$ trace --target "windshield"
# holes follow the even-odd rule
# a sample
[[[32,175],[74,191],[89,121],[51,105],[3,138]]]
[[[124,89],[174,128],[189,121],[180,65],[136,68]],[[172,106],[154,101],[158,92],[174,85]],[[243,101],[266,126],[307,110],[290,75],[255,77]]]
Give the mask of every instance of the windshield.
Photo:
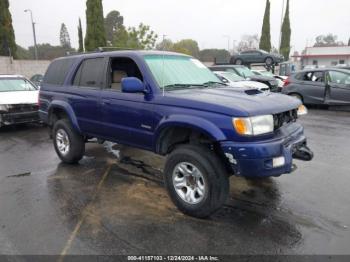
[[[234,73],[230,72],[222,72],[221,75],[231,81],[235,82],[239,81],[243,81],[245,79],[240,76]]]
[[[275,76],[270,72],[268,71],[260,71],[260,74],[264,76],[273,77]]]
[[[168,90],[175,88],[190,88],[194,86],[201,86],[208,85],[208,83],[214,83],[221,82],[209,69],[198,60],[191,57],[176,55],[146,55],[144,58],[159,86]]]
[[[0,79],[0,92],[4,92],[23,91],[33,91],[37,90],[28,80],[21,78],[2,78],[4,79]]]
[[[238,68],[234,68],[239,72],[239,74],[242,76],[246,78],[249,77],[255,76],[255,74],[250,70],[246,67],[236,67]]]

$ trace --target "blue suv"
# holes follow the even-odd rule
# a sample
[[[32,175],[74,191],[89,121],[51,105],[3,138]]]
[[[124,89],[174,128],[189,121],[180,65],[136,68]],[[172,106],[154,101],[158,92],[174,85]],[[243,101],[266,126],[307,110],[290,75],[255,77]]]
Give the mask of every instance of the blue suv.
[[[297,99],[280,94],[262,92],[258,90],[233,88],[225,85],[206,67],[199,61],[189,56],[169,52],[147,51],[116,51],[84,54],[60,58],[53,61],[46,72],[40,91],[40,117],[49,126],[55,149],[61,160],[66,163],[76,163],[83,157],[86,143],[89,139],[96,138],[100,141],[110,141],[151,151],[167,157],[164,169],[164,178],[166,187],[173,202],[182,212],[197,217],[207,217],[224,204],[229,192],[229,175],[249,177],[267,177],[290,173],[294,170],[293,158],[311,161],[313,154],[307,147],[302,125],[297,123],[298,115],[306,113],[306,109]]]

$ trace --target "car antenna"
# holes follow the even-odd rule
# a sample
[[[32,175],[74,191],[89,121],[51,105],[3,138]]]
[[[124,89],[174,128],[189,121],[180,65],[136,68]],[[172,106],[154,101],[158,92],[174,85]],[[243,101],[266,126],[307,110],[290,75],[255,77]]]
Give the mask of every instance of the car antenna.
[[[162,50],[163,48],[162,52],[163,50],[162,55],[162,82],[163,96],[165,96],[164,78],[164,74],[165,60],[165,53],[164,55],[165,49],[164,51],[165,47],[164,41],[166,36],[167,35],[163,34],[163,46]]]

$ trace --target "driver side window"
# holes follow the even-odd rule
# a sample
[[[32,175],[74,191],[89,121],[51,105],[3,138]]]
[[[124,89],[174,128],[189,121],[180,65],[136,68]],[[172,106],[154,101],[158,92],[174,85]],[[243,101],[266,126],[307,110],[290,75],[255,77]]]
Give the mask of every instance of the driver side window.
[[[110,61],[108,73],[108,89],[109,87],[112,91],[113,90],[121,92],[122,91],[121,84],[123,78],[130,77],[135,77],[143,81],[143,77],[137,65],[131,58],[123,57],[114,57],[116,58],[111,58]]]

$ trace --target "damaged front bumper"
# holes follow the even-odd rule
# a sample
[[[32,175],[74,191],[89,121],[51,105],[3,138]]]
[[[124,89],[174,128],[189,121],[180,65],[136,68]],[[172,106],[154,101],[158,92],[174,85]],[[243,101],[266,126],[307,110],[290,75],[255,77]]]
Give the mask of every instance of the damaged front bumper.
[[[281,127],[273,138],[261,141],[237,143],[236,142],[228,141],[221,142],[221,148],[231,166],[233,174],[238,176],[251,177],[261,177],[280,176],[280,175],[293,172],[296,168],[296,166],[293,162],[293,158],[306,161],[312,160],[313,154],[311,150],[307,147],[306,138],[303,131],[303,127],[296,123]]]
[[[38,106],[36,105],[28,105],[24,104],[26,105],[12,105],[6,106],[6,111],[3,105],[3,111],[0,111],[0,127],[3,126],[19,124],[28,123],[39,122],[40,120],[38,112]]]

